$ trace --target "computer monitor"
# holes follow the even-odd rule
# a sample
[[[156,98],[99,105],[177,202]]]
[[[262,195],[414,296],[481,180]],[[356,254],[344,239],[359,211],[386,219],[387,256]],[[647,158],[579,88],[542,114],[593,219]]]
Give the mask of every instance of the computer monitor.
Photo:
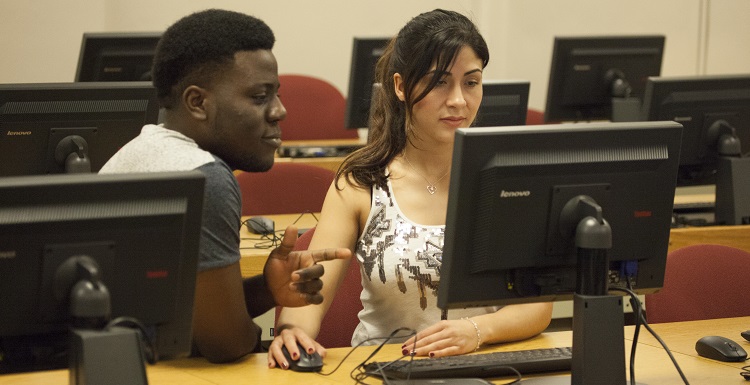
[[[681,123],[684,128],[679,170],[677,182],[679,186],[716,185],[715,215],[717,224],[750,224],[750,159],[745,155],[750,149],[750,75],[734,75],[678,77],[650,77],[646,84],[642,114],[642,120],[671,120]]]
[[[78,82],[107,81],[150,81],[152,64],[157,44],[162,34],[161,32],[144,32],[108,33],[84,33],[80,50],[78,63],[74,80]]]
[[[64,174],[0,178],[0,277],[0,373],[67,367],[66,357],[80,351],[70,346],[80,339],[69,340],[72,329],[79,338],[87,333],[105,333],[101,326],[108,318],[131,317],[141,323],[160,360],[187,355],[191,349],[191,329],[205,178],[199,171],[137,174]],[[118,344],[103,347],[105,352],[120,352]],[[84,354],[89,342],[83,337]],[[112,317],[106,317],[108,304]],[[78,371],[85,367],[79,361]]]
[[[530,83],[525,80],[484,80],[482,84],[483,90],[483,97],[475,120],[474,125],[479,127],[502,126],[511,126],[524,125],[526,121]]]
[[[151,82],[94,82],[90,83],[64,83],[0,84],[0,127],[3,139],[0,143],[0,177],[11,176],[81,172],[97,172],[116,151],[140,133],[142,127],[146,124],[154,124],[158,121],[159,108],[155,90]]]
[[[545,110],[545,122],[554,122],[603,120],[620,121],[635,121],[639,118],[642,96],[648,76],[659,76],[660,72],[665,40],[665,36],[584,36],[580,37],[555,37]]]
[[[573,377],[584,373],[600,380],[589,383],[618,383],[625,383],[622,297],[607,295],[610,285],[630,285],[640,294],[656,292],[663,284],[682,131],[681,124],[673,122],[644,122],[622,123],[597,122],[588,123],[458,129],[455,139],[438,298],[438,306],[444,309],[574,299],[573,336]]]
[[[386,38],[369,38],[353,37],[353,44],[345,117],[345,127],[352,129],[367,128],[369,121],[369,114],[373,90],[373,85],[375,78],[375,66],[377,62],[382,55],[390,39]]]

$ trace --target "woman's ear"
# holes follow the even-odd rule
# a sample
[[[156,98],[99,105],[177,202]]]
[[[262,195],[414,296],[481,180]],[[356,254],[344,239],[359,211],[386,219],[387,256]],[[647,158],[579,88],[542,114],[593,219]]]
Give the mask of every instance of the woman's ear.
[[[398,73],[394,73],[393,77],[394,83],[394,89],[395,93],[399,100],[403,102],[405,101],[404,86],[403,80],[400,74]]]
[[[186,109],[190,114],[194,118],[198,120],[207,120],[207,97],[206,99],[207,90],[198,86],[192,85],[187,87],[182,94],[181,102],[184,104]]]

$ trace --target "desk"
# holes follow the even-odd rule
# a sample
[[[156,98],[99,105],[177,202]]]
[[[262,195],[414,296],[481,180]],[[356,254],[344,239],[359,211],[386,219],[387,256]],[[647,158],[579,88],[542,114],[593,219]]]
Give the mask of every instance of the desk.
[[[309,373],[299,373],[277,369],[267,369],[266,353],[250,355],[236,363],[219,365],[209,364],[205,360],[192,358],[161,362],[156,365],[146,367],[150,385],[269,384],[352,384],[349,374],[356,365],[368,356],[374,347],[357,348],[333,375],[327,376]],[[740,363],[724,363],[698,357],[692,346],[697,339],[708,334],[738,336],[741,330],[750,329],[750,317],[652,325],[666,342],[691,384],[702,385],[747,384],[739,374]],[[682,383],[667,354],[651,339],[647,338],[645,329],[637,348],[635,372],[637,381],[651,385],[666,385]],[[525,341],[485,348],[480,351],[512,350],[561,346],[570,346],[572,335],[570,331],[543,334]],[[0,376],[0,385],[66,384],[67,380],[67,370],[58,370],[43,372]],[[328,349],[323,372],[328,372],[339,363],[351,348]],[[375,361],[387,361],[401,356],[399,344],[390,344],[375,356]],[[626,360],[628,362],[633,328],[626,326]],[[750,343],[733,338],[750,351]],[[492,381],[498,385],[509,382],[506,378]],[[370,379],[367,384],[381,384],[378,379]]]
[[[329,169],[335,172],[337,171],[339,166],[346,157],[340,156],[335,157],[318,157],[300,158],[278,157],[274,160],[277,162],[298,162],[305,163],[316,166]],[[365,144],[359,139],[337,139],[333,140],[317,140],[295,141],[284,141],[282,146],[298,146],[319,147],[323,147],[341,145],[358,145]]]
[[[273,248],[255,248],[259,244],[269,243],[268,240],[261,239],[260,235],[250,233],[244,225],[240,230],[240,255],[241,253],[240,266],[243,277],[250,277],[256,275],[261,274],[268,256]],[[306,229],[314,227],[317,223],[316,217],[319,217],[319,213],[306,213],[302,215],[298,214],[292,214],[270,215],[266,216],[274,221],[275,227],[279,236],[283,236],[283,230],[288,226],[296,222],[295,226],[299,229]],[[242,220],[246,220],[249,217],[243,217]]]
[[[750,225],[742,225],[740,226],[716,226],[677,228],[671,230],[668,251],[672,251],[690,245],[710,243],[730,246],[750,251]],[[260,274],[270,249],[257,249],[252,247],[257,242],[247,238],[258,238],[258,235],[250,234],[244,226],[240,231],[241,243],[241,266],[244,277]],[[299,214],[286,214],[282,215],[269,215],[268,217],[274,220],[276,229],[281,231],[298,219],[297,228],[310,228],[316,226],[317,220],[310,214],[305,214],[300,219]],[[314,214],[319,217],[318,213]]]
[[[716,244],[728,246],[750,251],[750,225],[737,225],[735,226],[715,226],[695,227],[677,228],[671,230],[668,251],[672,251],[686,246],[700,244]]]

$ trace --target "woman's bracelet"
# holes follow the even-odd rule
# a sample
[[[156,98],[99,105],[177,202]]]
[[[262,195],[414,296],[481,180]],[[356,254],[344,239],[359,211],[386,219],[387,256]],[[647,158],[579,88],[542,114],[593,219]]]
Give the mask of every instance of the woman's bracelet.
[[[475,348],[474,351],[477,351],[480,347],[482,343],[481,334],[480,330],[476,322],[471,319],[467,317],[465,317],[461,319],[463,319],[469,321],[473,326],[475,330],[477,338],[477,343]]]

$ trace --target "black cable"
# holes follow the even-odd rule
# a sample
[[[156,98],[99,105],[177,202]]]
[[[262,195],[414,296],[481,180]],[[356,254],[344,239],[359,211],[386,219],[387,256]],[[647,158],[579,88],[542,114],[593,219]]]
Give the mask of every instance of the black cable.
[[[141,343],[141,348],[144,353],[149,364],[154,365],[158,360],[158,350],[154,341],[149,335],[145,327],[138,319],[131,317],[117,317],[109,322],[105,327],[105,330],[115,326],[124,327],[135,329],[139,332]]]
[[[638,339],[640,334],[642,311],[642,304],[637,296],[633,298],[631,295],[630,300],[631,307],[635,316],[634,321],[635,328],[634,329],[634,335],[631,349],[630,362],[630,379],[631,385],[636,385],[635,374],[635,359]],[[632,291],[631,279],[627,276],[625,280],[627,288]]]
[[[640,320],[642,324],[653,336],[660,344],[664,349],[683,381],[685,385],[689,385],[689,383],[672,353],[666,344],[656,332],[651,328],[642,312],[643,311],[639,311]],[[631,299],[634,298],[636,303],[639,308],[641,307],[640,302],[637,297],[637,294],[631,290],[627,288],[621,287],[610,287],[610,290],[618,291],[622,291],[630,295]]]
[[[750,366],[745,366],[743,367],[742,368],[742,372],[739,374],[743,376],[745,380],[750,381]]]
[[[258,237],[242,237],[241,240],[246,240],[255,241],[254,246],[244,247],[240,247],[240,249],[267,249],[274,248],[280,245],[282,238],[279,234],[283,235],[285,229],[281,230],[275,230],[275,228],[267,234],[262,234]],[[316,220],[316,224],[319,220],[318,217],[312,212],[303,212],[290,224],[295,225],[304,215],[309,214]],[[247,226],[247,222],[251,219],[249,218],[242,222],[242,226]]]
[[[372,376],[372,374],[365,371],[364,368],[368,361],[374,357],[387,342],[393,338],[407,338],[412,336],[416,336],[416,331],[408,328],[398,328],[392,332],[388,337],[373,337],[359,343],[346,355],[342,361],[346,359],[356,348],[367,342],[382,339],[383,341],[371,354],[350,372],[350,378],[354,379],[356,384],[366,384],[362,381]],[[381,370],[381,377],[384,384],[388,384],[389,380]],[[405,358],[405,356],[392,361],[382,367],[384,368],[393,363],[401,360]],[[409,333],[404,336],[397,336],[398,333],[404,331]],[[410,360],[413,360],[414,354],[410,354]],[[416,339],[413,346],[416,347]],[[340,363],[334,371],[342,364]],[[359,371],[358,374],[354,372]],[[328,375],[332,373],[331,371]]]

